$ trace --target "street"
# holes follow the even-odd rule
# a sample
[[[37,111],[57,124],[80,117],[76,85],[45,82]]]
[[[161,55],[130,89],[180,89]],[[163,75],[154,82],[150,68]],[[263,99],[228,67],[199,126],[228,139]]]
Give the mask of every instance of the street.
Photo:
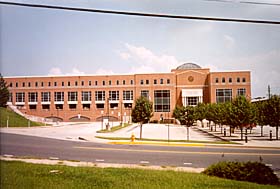
[[[84,142],[59,140],[40,137],[20,135],[15,134],[1,133],[1,156],[5,155],[22,156],[37,158],[58,158],[62,160],[72,160],[92,162],[99,162],[119,164],[140,164],[166,166],[204,168],[216,162],[228,160],[237,161],[262,161],[276,171],[279,171],[280,167],[280,149],[266,148],[231,147],[218,146],[192,147],[161,146],[143,145],[118,145],[90,142]]]

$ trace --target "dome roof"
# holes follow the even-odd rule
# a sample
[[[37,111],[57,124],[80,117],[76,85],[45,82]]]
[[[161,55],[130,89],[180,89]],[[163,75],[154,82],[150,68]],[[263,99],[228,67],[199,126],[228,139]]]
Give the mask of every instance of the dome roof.
[[[176,70],[193,69],[200,69],[202,68],[198,65],[193,63],[185,63],[181,65],[176,68]]]

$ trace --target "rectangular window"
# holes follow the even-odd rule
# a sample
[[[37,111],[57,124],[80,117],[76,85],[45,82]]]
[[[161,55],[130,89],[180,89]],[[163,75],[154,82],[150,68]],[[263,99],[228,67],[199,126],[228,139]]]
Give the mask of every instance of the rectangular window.
[[[57,82],[54,82],[54,86],[57,86]]]
[[[170,112],[170,90],[155,90],[154,93],[154,111],[157,112]]]
[[[116,83],[116,85],[119,85],[119,80],[117,80]]]
[[[41,87],[45,86],[44,85],[44,82],[41,82]]]
[[[110,81],[109,79],[109,85],[113,84],[112,83],[111,79]]]
[[[91,101],[91,91],[82,91],[82,101]]]
[[[237,89],[237,95],[240,96],[245,96],[246,94],[246,89],[244,88],[241,88]]]
[[[29,81],[28,83],[28,87],[31,87],[31,83]]]
[[[18,83],[16,81],[16,87],[18,87]]]
[[[130,80],[130,84],[133,85],[134,84],[133,80]]]
[[[62,82],[61,85],[64,86],[64,82]]]
[[[127,91],[123,91],[123,100],[133,100],[133,91],[131,90]]]
[[[124,81],[123,79],[123,85],[127,84],[126,83],[125,79]]]
[[[37,97],[38,99],[38,93],[36,92],[28,92],[28,102],[36,102],[38,101]]]
[[[103,82],[103,86],[107,85],[106,84],[104,80]]]
[[[68,86],[72,85],[71,84],[69,80],[68,82]]]
[[[81,86],[84,86],[84,81],[81,81]]]
[[[242,82],[246,83],[244,82],[246,82],[246,78],[242,78]]]
[[[140,80],[140,84],[143,85],[144,83],[144,81],[142,80]]]
[[[50,110],[50,105],[48,103],[47,105],[43,104],[42,107],[43,110]]]
[[[149,80],[146,80],[146,85],[149,85]]]
[[[25,82],[23,82],[22,85],[22,87],[25,87]]]
[[[75,81],[75,86],[78,86],[78,81]]]
[[[12,87],[13,85],[14,84],[10,83],[9,87]]]
[[[225,78],[223,76],[222,81],[222,83],[225,83]]]
[[[219,83],[219,78],[215,78],[215,83]]]
[[[143,97],[147,97],[145,98],[149,99],[149,90],[141,90],[141,96]]]
[[[25,93],[23,92],[17,92],[16,95],[16,102],[25,102]]]
[[[74,92],[68,92],[68,101],[77,101],[77,92],[76,91]]]
[[[96,108],[99,109],[104,109],[105,105],[103,104],[96,104]]]
[[[83,104],[82,107],[83,105],[83,110],[90,110],[90,104]]]
[[[48,82],[48,86],[50,87],[51,86],[51,82]]]
[[[199,97],[186,97],[187,106],[196,106],[197,105],[199,101]]]
[[[112,101],[119,100],[119,91],[109,91],[109,99]]]
[[[163,79],[160,79],[160,84],[163,84]]]
[[[95,86],[99,85],[98,84],[98,81],[95,81]]]
[[[59,110],[63,110],[63,104],[56,104],[55,107],[55,109]]]
[[[35,87],[38,87],[38,82],[35,82]]]
[[[95,91],[95,101],[105,101],[105,91]]]
[[[58,102],[63,102],[64,100],[64,92],[55,92],[55,101]]]
[[[69,109],[71,110],[75,110],[77,107],[77,105],[75,104],[69,104]]]
[[[91,86],[91,81],[88,81],[88,85]]]
[[[240,83],[240,78],[238,76],[237,81],[237,83]]]
[[[232,78],[229,78],[229,83],[232,83]]]
[[[9,93],[9,95],[8,102],[12,102],[13,98],[13,93]]]
[[[41,92],[41,102],[50,102],[51,100],[50,92]]]
[[[157,80],[155,78],[154,80],[154,84],[157,84]]]
[[[170,84],[170,79],[167,79],[167,84]]]
[[[230,102],[232,99],[232,89],[216,89],[216,102],[219,103]]]

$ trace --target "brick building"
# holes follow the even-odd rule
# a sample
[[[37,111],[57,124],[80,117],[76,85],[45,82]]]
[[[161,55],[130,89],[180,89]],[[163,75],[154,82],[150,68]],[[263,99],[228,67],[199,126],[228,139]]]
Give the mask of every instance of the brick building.
[[[223,72],[210,72],[210,69],[201,67],[192,63],[186,63],[167,73],[120,75],[88,76],[52,76],[32,77],[6,77],[4,78],[8,84],[10,93],[9,99],[9,103],[15,106],[24,113],[57,120],[70,121],[90,121],[98,121],[105,117],[109,116],[110,120],[121,120],[126,122],[130,120],[131,108],[133,108],[134,102],[139,96],[144,96],[153,102],[154,114],[153,120],[167,115],[171,116],[173,110],[177,104],[184,105],[195,105],[200,102],[209,103],[216,103],[229,101],[237,95],[246,95],[249,99],[251,95],[250,71]]]

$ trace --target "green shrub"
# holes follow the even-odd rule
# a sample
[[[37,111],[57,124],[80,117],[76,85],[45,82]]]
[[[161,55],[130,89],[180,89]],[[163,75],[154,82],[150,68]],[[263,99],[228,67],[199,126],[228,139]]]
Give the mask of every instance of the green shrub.
[[[276,175],[274,174],[272,169],[264,164],[259,162],[234,162],[228,161],[230,162],[220,162],[216,164],[212,165],[206,169],[203,173],[210,176],[216,176],[221,178],[225,178],[234,180],[245,181],[253,182],[261,184],[271,184],[275,185],[279,184],[279,181]]]

